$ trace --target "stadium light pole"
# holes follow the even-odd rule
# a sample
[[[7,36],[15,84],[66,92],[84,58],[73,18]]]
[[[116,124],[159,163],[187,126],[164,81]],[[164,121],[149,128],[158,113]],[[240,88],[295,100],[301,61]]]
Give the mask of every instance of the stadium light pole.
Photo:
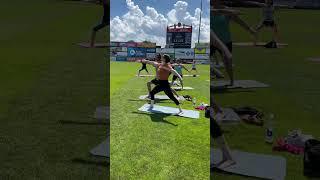
[[[201,25],[202,11],[202,0],[201,1],[201,8],[199,22],[199,26],[198,39],[198,43],[199,45],[200,37],[200,31]]]

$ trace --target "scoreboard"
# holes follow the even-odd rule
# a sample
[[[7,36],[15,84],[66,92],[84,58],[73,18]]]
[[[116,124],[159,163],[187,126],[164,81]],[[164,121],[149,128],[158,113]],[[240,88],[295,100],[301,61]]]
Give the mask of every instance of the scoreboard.
[[[192,34],[192,26],[187,25],[179,23],[167,27],[167,36],[166,41],[167,47],[172,48],[191,48]]]

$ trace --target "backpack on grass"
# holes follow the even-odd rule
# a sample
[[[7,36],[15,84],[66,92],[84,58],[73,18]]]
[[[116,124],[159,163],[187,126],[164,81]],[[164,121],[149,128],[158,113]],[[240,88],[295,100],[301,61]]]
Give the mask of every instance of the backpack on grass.
[[[320,177],[320,141],[319,141],[315,139],[311,139],[307,141],[306,141],[305,145],[304,158],[304,174],[305,176],[314,177]]]

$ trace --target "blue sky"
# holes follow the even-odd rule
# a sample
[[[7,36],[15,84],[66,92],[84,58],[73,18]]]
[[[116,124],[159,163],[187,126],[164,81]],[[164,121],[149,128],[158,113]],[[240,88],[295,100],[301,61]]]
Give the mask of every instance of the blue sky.
[[[133,2],[137,5],[139,6],[142,11],[145,11],[146,6],[155,7],[156,7],[157,11],[163,14],[167,14],[173,7],[174,3],[175,3],[179,0],[134,0]],[[127,7],[126,0],[110,0],[111,4],[111,18],[115,17],[116,16],[121,16],[125,13],[127,12]],[[188,6],[189,11],[194,12],[195,8],[200,8],[200,0],[183,0],[189,4],[189,8]],[[202,0],[203,2],[203,16],[205,17],[209,17],[209,1],[207,0]]]
[[[194,30],[192,37],[192,42],[197,42],[200,12],[200,0],[111,0],[111,9],[110,32],[111,41],[127,41],[131,40],[138,41],[143,41],[145,40],[155,42],[159,45],[164,46],[166,41],[166,26],[180,22],[188,25],[192,25]],[[203,0],[203,7],[201,28],[200,41],[203,42],[209,42],[210,35],[209,0]]]

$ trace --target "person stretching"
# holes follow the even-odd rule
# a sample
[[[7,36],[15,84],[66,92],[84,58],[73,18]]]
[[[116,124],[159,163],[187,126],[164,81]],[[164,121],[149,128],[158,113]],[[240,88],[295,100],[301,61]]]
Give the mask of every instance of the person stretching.
[[[101,23],[94,27],[92,30],[91,40],[90,45],[92,47],[96,46],[95,45],[96,32],[105,27],[109,25],[110,21],[109,23],[109,12],[110,6],[108,2],[107,4],[107,0],[102,0],[103,11],[103,15]]]
[[[212,148],[215,140],[219,148],[221,148],[222,152],[222,160],[217,164],[212,164],[210,165],[210,169],[214,169],[216,167],[220,169],[224,169],[225,168],[237,164],[232,156],[231,151],[226,141],[221,128],[214,118],[213,119],[214,115],[212,114],[223,113],[219,106],[217,106],[217,105],[214,101],[213,95],[211,93],[210,102],[211,100],[210,105],[211,107],[205,110],[210,112],[206,112],[206,116],[210,118],[210,137],[211,135],[210,141],[210,145]]]
[[[138,73],[138,76],[140,76],[140,72],[144,70],[149,74],[146,64],[147,63],[141,62],[142,66]]]
[[[157,73],[157,68],[159,67],[155,66],[154,65],[156,74],[155,78],[148,82],[147,81],[147,86],[149,95],[150,96],[146,97],[150,99],[151,85],[154,84],[155,86],[159,84],[159,81]],[[158,53],[155,58],[155,62],[160,63],[161,63],[161,54]],[[178,97],[180,96],[177,93],[174,89],[171,89],[175,96],[176,95]]]
[[[178,58],[177,63],[172,64],[173,69],[183,78],[182,68],[183,69],[184,69],[190,73],[190,71],[182,64],[180,58],[179,60]],[[176,80],[177,80],[178,76],[174,75],[173,74],[171,85],[172,86]]]
[[[179,100],[174,96],[172,91],[168,80],[170,73],[170,72],[177,76],[182,84],[182,77],[171,67],[170,62],[170,56],[166,54],[164,55],[163,55],[161,59],[163,61],[160,63],[154,62],[146,60],[140,60],[140,62],[142,62],[156,66],[157,66],[157,73],[159,81],[158,80],[158,85],[157,85],[151,90],[150,95],[151,99],[150,104],[150,109],[153,109],[154,102],[155,98],[155,94],[156,94],[162,91],[177,105],[179,109],[179,113],[177,114],[181,114],[182,112],[181,106]]]
[[[272,48],[277,48],[277,43],[279,39],[278,27],[274,19],[274,15],[275,7],[273,4],[273,0],[265,0],[265,3],[254,3],[262,7],[262,19],[260,23],[256,26],[256,31],[258,32],[264,27],[266,27],[272,29],[273,33],[272,40],[270,46]]]
[[[196,66],[196,61],[194,60],[193,59],[192,68],[190,72],[193,71],[197,72],[196,73],[195,75],[199,73],[198,72]]]

